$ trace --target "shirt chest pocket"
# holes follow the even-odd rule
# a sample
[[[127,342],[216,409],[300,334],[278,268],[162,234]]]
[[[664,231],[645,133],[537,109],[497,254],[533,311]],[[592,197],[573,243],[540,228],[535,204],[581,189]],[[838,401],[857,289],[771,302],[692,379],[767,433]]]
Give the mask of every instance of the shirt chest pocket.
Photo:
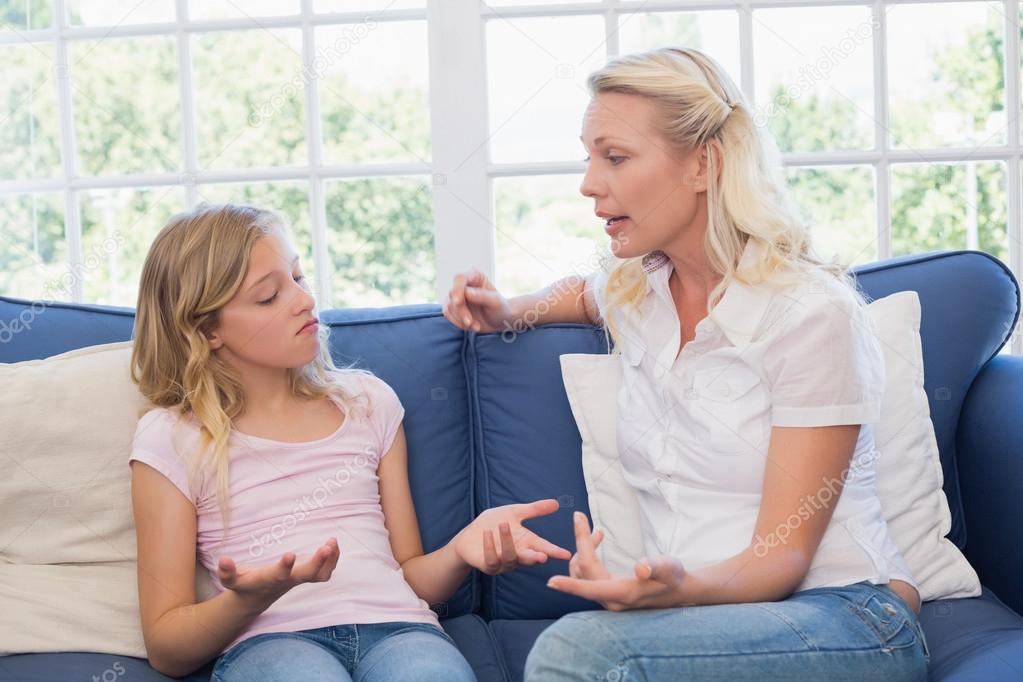
[[[722,454],[732,454],[762,450],[766,456],[765,431],[765,419],[767,412],[761,379],[754,371],[743,365],[736,364],[729,366],[698,370],[694,373],[691,396],[694,402],[694,414],[708,429],[711,449]]]

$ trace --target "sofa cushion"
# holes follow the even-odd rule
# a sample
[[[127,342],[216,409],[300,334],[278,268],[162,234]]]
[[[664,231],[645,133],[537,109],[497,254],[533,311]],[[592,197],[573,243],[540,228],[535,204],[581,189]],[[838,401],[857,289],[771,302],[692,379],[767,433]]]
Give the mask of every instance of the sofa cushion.
[[[956,461],[955,435],[964,398],[980,368],[995,355],[1010,336],[1018,315],[1020,290],[1005,264],[993,257],[977,251],[948,251],[895,258],[855,268],[858,282],[870,299],[878,299],[898,291],[915,290],[919,296],[922,312],[921,334],[926,392],[943,470],[945,490],[952,517],[950,538],[961,550],[967,541]]]
[[[926,602],[922,606],[920,618],[930,652],[929,678],[930,682],[981,682],[1023,679],[1023,618],[1007,607],[986,587],[980,597]]]
[[[570,513],[577,509],[589,514],[580,454],[580,437],[569,406],[561,376],[559,356],[565,353],[606,353],[605,336],[594,327],[575,325],[548,325],[520,335],[473,334],[468,358],[473,385],[477,395],[477,491],[480,509],[547,498],[559,499],[562,508],[553,515],[528,522],[527,526],[544,537],[574,553],[575,546]],[[483,578],[483,616],[488,619],[551,618],[573,611],[597,607],[594,603],[546,588],[546,582],[551,575],[567,573],[567,561],[553,559],[541,565],[520,568],[504,575]]]

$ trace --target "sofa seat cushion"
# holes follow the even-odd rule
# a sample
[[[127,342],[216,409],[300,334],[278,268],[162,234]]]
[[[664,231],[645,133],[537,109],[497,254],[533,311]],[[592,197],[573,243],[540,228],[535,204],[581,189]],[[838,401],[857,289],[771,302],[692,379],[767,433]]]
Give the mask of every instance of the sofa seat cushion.
[[[1001,602],[989,589],[984,588],[981,596],[975,598],[940,600],[923,603],[920,618],[930,652],[929,678],[930,682],[988,682],[1023,679],[1023,618]]]

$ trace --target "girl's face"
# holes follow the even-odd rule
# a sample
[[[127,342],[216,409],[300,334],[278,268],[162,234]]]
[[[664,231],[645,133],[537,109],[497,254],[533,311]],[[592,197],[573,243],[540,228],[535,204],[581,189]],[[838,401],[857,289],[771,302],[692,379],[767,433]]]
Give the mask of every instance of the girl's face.
[[[655,127],[655,106],[649,98],[625,93],[606,92],[597,94],[591,101],[584,116],[581,139],[589,154],[587,171],[580,186],[580,193],[595,200],[595,212],[606,223],[605,230],[612,240],[612,251],[620,258],[631,258],[669,247],[676,242],[692,243],[692,231],[706,229],[706,189],[701,154],[694,152],[680,156]]]
[[[299,367],[313,361],[319,349],[314,299],[302,274],[297,254],[279,229],[257,240],[253,246],[246,275],[240,288],[233,298],[218,311],[218,326],[208,335],[211,349],[223,359],[240,370],[248,368],[274,368],[283,369]]]

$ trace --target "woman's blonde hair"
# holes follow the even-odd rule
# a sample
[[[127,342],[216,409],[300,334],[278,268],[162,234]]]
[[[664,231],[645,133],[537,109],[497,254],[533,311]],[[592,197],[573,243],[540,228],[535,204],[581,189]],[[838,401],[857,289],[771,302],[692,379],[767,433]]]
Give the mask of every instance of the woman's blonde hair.
[[[256,241],[278,230],[288,236],[287,222],[274,211],[236,204],[201,204],[193,210],[173,216],[153,240],[143,267],[138,295],[130,375],[150,404],[146,410],[158,407],[171,409],[181,417],[194,417],[201,433],[199,451],[187,457],[189,481],[195,481],[200,470],[211,472],[225,531],[230,521],[228,444],[234,419],[244,411],[244,394],[237,372],[210,350],[207,334],[219,324],[219,310],[237,294],[247,273],[251,252]],[[341,375],[360,371],[335,367],[329,352],[327,325],[319,325],[319,354],[307,365],[286,370],[292,395],[308,399],[332,397],[346,407],[349,416],[365,411],[364,397],[346,389],[339,379]]]
[[[795,273],[821,268],[850,286],[859,300],[863,300],[845,266],[835,262],[824,262],[814,253],[808,226],[804,224],[786,188],[777,147],[769,134],[758,128],[742,94],[725,71],[711,57],[691,48],[663,48],[616,58],[588,77],[588,86],[592,97],[607,91],[648,97],[656,106],[657,126],[673,151],[683,156],[707,143],[707,226],[703,246],[712,270],[723,278],[708,294],[707,305],[708,312],[734,279],[748,284],[793,282]],[[610,311],[639,303],[646,290],[646,276],[641,257],[621,260],[610,271],[603,294],[605,322],[617,346],[621,342]],[[756,240],[764,247],[752,273],[736,270],[748,238]]]

